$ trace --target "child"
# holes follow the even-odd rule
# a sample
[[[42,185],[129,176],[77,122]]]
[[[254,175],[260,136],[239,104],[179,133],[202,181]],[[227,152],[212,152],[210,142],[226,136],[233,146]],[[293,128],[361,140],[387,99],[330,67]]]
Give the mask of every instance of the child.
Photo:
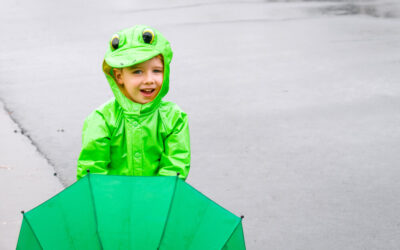
[[[115,97],[95,110],[86,118],[83,128],[82,149],[78,160],[77,175],[78,180],[85,175],[88,169],[93,173],[116,175],[151,176],[175,176],[178,172],[180,178],[186,179],[190,168],[190,150],[188,120],[187,116],[175,103],[162,101],[169,88],[169,76],[172,53],[169,42],[156,30],[145,26],[139,25],[120,31],[112,37],[103,62],[103,70]]]

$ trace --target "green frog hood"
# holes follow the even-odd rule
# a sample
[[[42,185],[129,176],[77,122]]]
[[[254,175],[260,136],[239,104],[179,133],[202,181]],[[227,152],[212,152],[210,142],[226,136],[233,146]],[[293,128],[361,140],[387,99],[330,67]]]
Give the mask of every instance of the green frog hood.
[[[140,114],[149,113],[158,107],[163,97],[168,93],[169,87],[170,62],[171,62],[173,53],[171,49],[169,41],[157,30],[147,26],[142,25],[138,25],[133,27],[122,30],[112,36],[109,42],[109,46],[104,58],[103,65],[103,70],[109,83],[116,100],[123,109],[125,113]],[[148,60],[160,54],[163,56],[164,66],[163,83],[160,91],[154,100],[148,103],[142,104],[133,102],[122,93],[114,77],[113,68],[119,68],[130,67]]]

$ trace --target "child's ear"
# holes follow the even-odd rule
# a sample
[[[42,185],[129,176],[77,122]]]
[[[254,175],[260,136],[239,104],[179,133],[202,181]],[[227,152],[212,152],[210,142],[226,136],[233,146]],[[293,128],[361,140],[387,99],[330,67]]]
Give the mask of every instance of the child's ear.
[[[123,85],[122,78],[122,69],[117,68],[113,68],[113,71],[115,79],[116,80],[118,85]]]

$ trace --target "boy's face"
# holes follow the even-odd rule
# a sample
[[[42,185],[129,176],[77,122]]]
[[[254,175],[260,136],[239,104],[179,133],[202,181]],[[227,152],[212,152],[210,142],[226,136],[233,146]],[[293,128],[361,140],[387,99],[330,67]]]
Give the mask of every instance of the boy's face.
[[[115,78],[121,90],[126,97],[133,101],[137,103],[144,104],[152,101],[158,94],[161,88],[163,80],[163,63],[160,57],[156,55],[156,57],[139,64],[133,66],[120,69],[113,69]]]

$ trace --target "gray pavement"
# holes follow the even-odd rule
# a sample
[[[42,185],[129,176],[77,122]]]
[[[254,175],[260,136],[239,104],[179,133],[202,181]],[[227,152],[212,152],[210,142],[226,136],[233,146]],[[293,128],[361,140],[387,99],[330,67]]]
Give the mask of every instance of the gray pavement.
[[[22,130],[15,122],[10,119],[8,111],[5,110],[3,103],[0,102],[0,136],[1,140],[0,147],[0,181],[1,185],[0,200],[0,249],[15,249],[22,220],[22,216],[21,211],[27,211],[42,203],[63,189],[61,182],[53,175],[54,170],[37,150],[37,149],[26,136],[22,134]]]
[[[190,1],[110,1],[65,1],[61,3],[41,0],[35,2],[6,0],[0,12],[1,32],[5,42],[0,44],[0,97],[12,112],[12,116],[54,167],[65,186],[74,182],[76,161],[80,148],[80,136],[83,120],[89,112],[112,96],[101,70],[101,62],[109,39],[116,30],[140,23],[155,26],[171,41],[174,52],[170,91],[167,97],[181,106],[189,114],[192,151],[192,167],[188,182],[237,215],[245,214],[244,229],[248,249],[400,249],[400,183],[400,171],[396,166],[400,159],[400,104],[399,69],[400,35],[399,4],[395,1],[228,1],[212,2]]]

